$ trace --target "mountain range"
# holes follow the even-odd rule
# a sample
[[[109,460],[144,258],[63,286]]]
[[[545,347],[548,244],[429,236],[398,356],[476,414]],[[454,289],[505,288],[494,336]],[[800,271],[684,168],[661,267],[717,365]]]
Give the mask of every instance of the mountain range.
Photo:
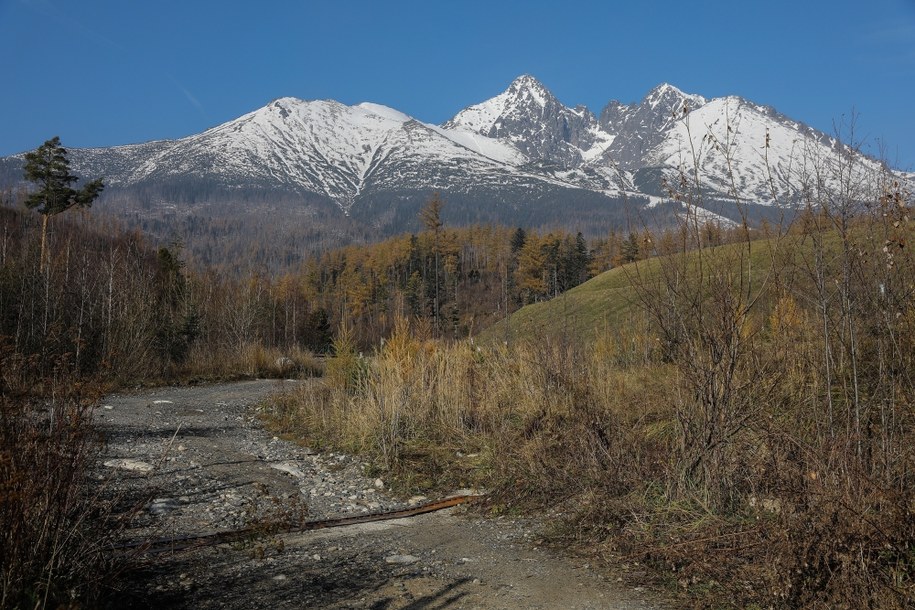
[[[755,220],[772,214],[776,206],[796,204],[813,179],[827,186],[833,172],[824,169],[844,166],[854,156],[856,171],[878,172],[882,165],[859,155],[837,140],[771,109],[736,96],[707,99],[661,83],[637,103],[609,102],[597,116],[584,106],[566,107],[536,78],[523,74],[498,96],[464,109],[441,125],[428,124],[391,108],[367,102],[350,106],[331,100],[305,101],[289,97],[277,99],[250,113],[194,136],[106,148],[70,149],[72,168],[82,176],[104,176],[108,188],[99,205],[129,218],[166,220],[231,213],[240,218],[268,215],[271,210],[317,227],[312,236],[328,242],[367,239],[414,228],[417,210],[438,190],[446,202],[444,220],[455,223],[494,222],[534,227],[560,225],[594,234],[627,224],[636,215],[672,216],[682,211],[681,189],[702,195],[692,200],[701,214],[727,222],[740,220],[741,210]],[[0,186],[9,187],[21,180],[22,154],[0,159]]]

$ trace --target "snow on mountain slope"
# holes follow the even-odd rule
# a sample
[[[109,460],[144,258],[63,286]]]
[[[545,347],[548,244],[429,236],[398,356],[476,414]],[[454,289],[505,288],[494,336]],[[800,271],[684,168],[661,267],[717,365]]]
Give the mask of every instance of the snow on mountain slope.
[[[420,188],[444,188],[450,186],[448,176],[504,183],[519,179],[554,183],[553,178],[532,176],[514,169],[528,159],[509,143],[462,131],[451,131],[422,123],[393,109],[368,102],[349,107],[336,101],[306,101],[283,97],[258,110],[194,136],[177,140],[91,151],[78,156],[76,167],[87,172],[98,168],[98,154],[126,160],[107,169],[109,184],[121,186],[145,182],[165,181],[173,177],[215,178],[230,187],[274,184],[291,189],[325,194],[347,210],[367,186],[390,188],[409,186]]]
[[[825,188],[836,188],[842,172],[851,171],[856,182],[875,184],[874,180],[881,169],[880,164],[852,151],[831,138],[778,114],[771,109],[733,96],[713,99],[674,122],[664,134],[663,140],[644,155],[643,165],[664,167],[692,174],[694,166],[700,167],[700,180],[705,188],[759,203],[785,202],[797,198],[803,189],[816,180]]]
[[[103,175],[112,187],[156,186],[194,201],[196,192],[277,192],[330,199],[346,212],[381,193],[390,207],[403,192],[418,197],[432,189],[468,195],[479,192],[481,200],[511,207],[548,199],[560,210],[587,191],[614,199],[629,195],[664,197],[663,179],[671,180],[698,164],[702,186],[714,196],[726,200],[734,195],[751,202],[796,201],[803,180],[828,167],[840,167],[843,159],[855,159],[861,178],[880,169],[878,163],[853,155],[829,137],[772,110],[735,96],[709,100],[664,83],[654,88],[639,102],[627,104],[612,100],[597,117],[583,106],[567,108],[538,80],[526,74],[514,80],[503,93],[459,112],[442,126],[426,124],[392,108],[368,102],[350,106],[331,100],[307,101],[287,97],[207,131],[186,138],[110,148],[71,151],[75,170],[85,175]]]
[[[501,140],[487,137],[480,134],[461,130],[451,130],[429,124],[425,125],[461,146],[490,159],[513,166],[524,164],[529,160],[523,153],[508,142]]]

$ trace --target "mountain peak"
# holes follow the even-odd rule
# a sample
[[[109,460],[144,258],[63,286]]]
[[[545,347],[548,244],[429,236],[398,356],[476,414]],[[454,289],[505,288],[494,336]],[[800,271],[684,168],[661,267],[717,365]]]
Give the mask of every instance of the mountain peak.
[[[688,95],[676,86],[666,82],[662,82],[651,90],[649,91],[648,96],[657,95],[663,95],[667,93],[672,93],[684,97]]]
[[[555,99],[551,92],[538,80],[534,77],[528,74],[523,74],[515,79],[510,85],[503,95],[511,96],[516,99],[530,99],[542,107],[551,99]]]
[[[506,90],[492,98],[464,109],[442,126],[446,128],[470,131],[494,137],[503,119],[511,115],[534,115],[539,118],[548,107],[561,108],[563,107],[542,83],[529,74],[523,74],[513,80]]]
[[[680,112],[684,106],[691,111],[705,104],[708,101],[702,95],[687,94],[675,86],[665,82],[653,88],[643,99],[642,104],[646,104],[654,108],[660,105],[666,110]]]
[[[511,84],[513,85],[517,85],[534,86],[543,87],[543,85],[537,78],[532,75],[526,73],[521,75],[520,75],[513,80]]]
[[[529,159],[543,160],[566,167],[573,167],[581,163],[583,151],[593,144],[597,122],[591,111],[582,106],[572,109],[565,106],[539,81],[529,74],[523,74],[513,80],[507,89],[491,99],[464,109],[442,126],[447,129],[474,132],[488,137],[507,140]]]

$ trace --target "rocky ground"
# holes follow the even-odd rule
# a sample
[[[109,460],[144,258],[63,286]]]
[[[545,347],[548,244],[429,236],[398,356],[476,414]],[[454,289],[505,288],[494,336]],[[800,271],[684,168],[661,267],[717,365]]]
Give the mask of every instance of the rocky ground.
[[[146,555],[130,551],[141,567],[127,574],[113,606],[212,608],[606,608],[643,609],[659,607],[646,592],[623,585],[591,568],[585,560],[559,556],[555,550],[539,546],[537,530],[527,521],[505,518],[491,519],[459,507],[415,517],[299,533],[269,535],[177,553]],[[124,540],[156,539],[234,529],[255,523],[272,525],[393,510],[421,502],[423,498],[398,499],[389,494],[382,479],[364,476],[365,465],[351,456],[319,453],[272,436],[260,426],[254,408],[266,395],[296,382],[252,381],[220,385],[159,389],[108,397],[97,409],[97,420],[109,443],[96,474],[124,509],[136,508]]]

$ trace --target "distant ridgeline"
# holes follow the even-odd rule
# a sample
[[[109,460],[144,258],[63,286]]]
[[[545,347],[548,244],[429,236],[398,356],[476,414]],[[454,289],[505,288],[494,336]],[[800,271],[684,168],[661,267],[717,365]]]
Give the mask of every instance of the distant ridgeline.
[[[391,108],[369,103],[348,106],[331,100],[309,101],[285,97],[225,124],[185,138],[106,148],[70,150],[76,174],[105,177],[106,190],[94,210],[115,216],[164,243],[180,239],[192,259],[230,269],[253,257],[270,270],[288,270],[307,256],[350,243],[366,243],[418,229],[417,213],[437,191],[446,202],[441,217],[450,227],[492,223],[545,231],[560,229],[595,239],[616,231],[664,228],[687,214],[726,225],[781,220],[806,204],[813,188],[835,188],[846,177],[872,182],[886,167],[841,142],[761,105],[733,96],[708,100],[663,83],[633,105],[612,101],[597,116],[583,106],[567,107],[533,77],[524,75],[495,97],[464,109],[442,125],[426,124]],[[0,158],[0,191],[8,194],[21,186],[22,157]]]

